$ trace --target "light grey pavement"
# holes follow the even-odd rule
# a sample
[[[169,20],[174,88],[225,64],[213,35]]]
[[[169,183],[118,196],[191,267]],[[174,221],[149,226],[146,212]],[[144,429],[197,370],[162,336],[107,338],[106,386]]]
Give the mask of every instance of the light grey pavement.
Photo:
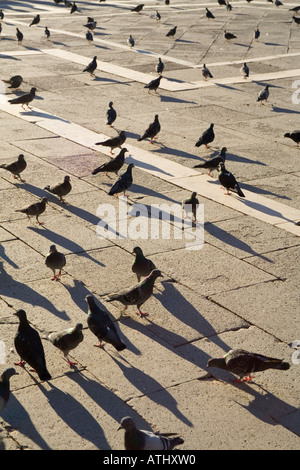
[[[181,450],[252,449],[300,450],[299,366],[293,358],[292,342],[299,339],[300,227],[295,224],[300,218],[300,148],[283,135],[300,127],[300,29],[292,19],[290,8],[299,4],[294,0],[277,7],[268,1],[231,1],[232,12],[215,2],[171,0],[170,7],[163,1],[147,0],[140,15],[129,10],[140,2],[127,1],[76,1],[79,11],[71,15],[64,4],[44,1],[0,1],[4,14],[0,44],[1,80],[20,73],[25,78],[20,91],[12,92],[2,82],[0,92],[0,164],[12,161],[22,152],[27,162],[23,184],[0,168],[0,344],[5,350],[0,371],[20,360],[13,345],[18,322],[13,313],[21,307],[43,338],[47,331],[59,331],[82,321],[85,339],[70,356],[79,364],[71,369],[51,343],[43,339],[47,365],[53,379],[42,383],[28,366],[11,379],[11,397],[0,417],[0,447],[9,450],[124,450],[123,431],[117,431],[121,418],[130,415],[141,428],[163,432],[177,432],[185,441]],[[134,307],[128,308],[129,317],[120,319],[120,304],[106,302],[107,294],[134,284],[132,248],[139,245],[165,275],[143,308],[150,316],[139,318]],[[208,358],[222,355],[237,347],[288,360],[290,370],[256,373],[253,383],[232,383],[232,375],[216,369],[205,370]],[[126,200],[107,195],[114,179],[90,172],[110,157],[109,149],[94,143],[117,135],[117,130],[126,130],[127,163],[134,162],[133,183]],[[86,295],[91,293],[110,314],[128,348],[120,353],[107,343],[104,350],[93,347],[97,340],[87,327]],[[226,168],[236,176],[246,197],[225,196],[215,173],[211,176],[194,167],[227,146]],[[200,223],[192,230],[182,218],[181,203],[194,189],[204,210],[204,226]],[[51,281],[52,274],[43,261],[52,243],[66,255],[67,263],[59,282]],[[40,216],[42,227],[15,210],[44,196],[49,198],[46,212]],[[159,238],[150,237],[154,221],[147,214],[154,204],[164,204],[164,215],[175,208],[175,216],[161,222]],[[66,174],[71,176],[72,190],[64,205],[43,187],[61,181]],[[30,112],[6,101],[35,86],[38,90]],[[137,140],[157,113],[162,127],[156,143]],[[160,56],[166,66],[158,93],[149,93],[143,86],[158,75],[154,68]],[[215,139],[209,149],[195,147],[196,141],[211,122],[215,124]],[[105,205],[112,208],[106,236],[99,230],[100,212]],[[92,45],[85,38],[87,16],[98,21]],[[107,126],[105,113],[111,100],[118,114],[114,129]],[[188,238],[196,234],[204,234],[204,244],[197,249],[187,249]],[[256,102],[257,94],[269,83],[271,96],[265,105]],[[97,55],[98,65],[94,79],[82,69]],[[215,77],[204,82],[201,71],[204,62]],[[245,60],[250,68],[250,79],[242,78],[240,69]],[[15,35],[16,26],[24,33],[23,43],[18,46]],[[174,40],[164,36],[175,24],[178,28]],[[230,43],[224,40],[225,29],[238,37]],[[37,12],[42,17],[38,26],[28,27]],[[213,12],[215,20],[205,18],[205,6]],[[133,49],[126,44],[130,33],[136,41]],[[257,42],[252,37],[256,27],[262,32]],[[50,40],[44,38],[44,26],[50,28]],[[162,230],[170,231],[170,238],[163,239]],[[156,9],[162,14],[159,23],[155,18]],[[113,210],[118,218],[114,226]],[[139,231],[147,236],[138,239]]]

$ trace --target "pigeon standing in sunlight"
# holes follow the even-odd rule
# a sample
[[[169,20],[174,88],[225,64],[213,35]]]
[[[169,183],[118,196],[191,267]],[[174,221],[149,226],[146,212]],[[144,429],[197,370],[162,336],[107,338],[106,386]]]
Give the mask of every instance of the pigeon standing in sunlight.
[[[23,81],[23,77],[19,75],[14,75],[16,76],[12,76],[9,80],[2,80],[4,83],[9,84],[8,88],[18,90],[21,85]]]
[[[19,45],[21,45],[24,37],[22,32],[17,28],[16,29],[16,34],[17,40]]]
[[[46,210],[47,198],[43,197],[39,202],[30,204],[26,206],[21,209],[16,210],[15,212],[20,212],[26,214],[28,219],[31,220],[31,216],[35,216],[36,218],[36,223],[40,225],[43,225],[44,223],[39,221],[39,216]]]
[[[135,41],[133,37],[132,36],[131,34],[127,40],[127,42],[128,46],[133,47],[134,47],[135,43]]]
[[[114,123],[117,117],[117,115],[116,111],[113,107],[113,101],[109,102],[109,107],[106,113],[107,119],[107,123],[105,123],[111,127],[113,127],[113,123]]]
[[[75,349],[84,339],[82,331],[83,327],[82,323],[77,323],[74,327],[68,328],[58,332],[51,332],[46,338],[51,341],[52,344],[62,352],[70,367],[77,364],[77,362],[73,362],[69,359],[69,355],[70,351]]]
[[[214,138],[215,138],[214,129],[214,124],[212,123],[209,128],[205,131],[203,133],[198,140],[195,145],[196,147],[200,147],[201,145],[205,145],[206,148],[208,148],[208,144],[213,142]]]
[[[140,13],[142,10],[144,6],[144,4],[140,4],[138,5],[132,9],[130,10],[133,12],[135,12]]]
[[[260,31],[257,27],[254,32],[254,38],[257,42],[260,36]]]
[[[91,31],[87,31],[86,34],[86,38],[89,44],[92,43],[94,38],[93,39],[93,35]]]
[[[191,212],[193,217],[193,222],[197,223],[197,218],[196,213],[197,215],[197,209],[199,206],[199,201],[197,197],[197,192],[192,192],[191,196],[186,199],[182,202],[182,206],[186,217],[188,217],[187,214]]]
[[[0,377],[0,412],[2,411],[7,404],[9,400],[10,394],[10,378],[14,375],[18,375],[18,374],[15,369],[11,367],[4,370]]]
[[[84,25],[82,25],[91,31],[94,31],[92,30],[96,29],[97,25],[97,21],[88,21],[88,23]]]
[[[249,68],[246,63],[245,61],[243,65],[240,70],[240,71],[242,75],[245,79],[249,77]]]
[[[231,41],[229,40],[235,39],[238,37],[233,34],[229,32],[228,33],[225,29],[224,33],[224,36],[226,40],[227,41]]]
[[[156,267],[154,263],[149,259],[145,257],[141,248],[137,246],[133,250],[134,255],[135,253],[135,259],[132,265],[132,270],[136,275],[139,283],[142,277],[147,277]]]
[[[149,90],[154,90],[157,94],[157,90],[160,84],[160,83],[162,76],[160,75],[159,77],[153,80],[152,80],[146,85],[143,87],[148,89],[148,93],[151,91]]]
[[[50,38],[50,31],[46,25],[44,32],[45,32],[45,36],[47,40]]]
[[[110,152],[112,155],[112,150],[118,147],[121,148],[121,147],[124,143],[126,140],[126,133],[125,131],[121,131],[117,137],[107,139],[107,140],[95,143],[95,145],[99,145],[107,147],[110,147]]]
[[[294,130],[293,132],[289,133],[285,133],[284,136],[285,138],[289,138],[295,142],[297,147],[298,145],[299,147],[300,139],[300,130]]]
[[[160,21],[161,20],[161,16],[159,12],[156,10],[156,16],[155,14],[156,21]]]
[[[227,171],[225,167],[225,163],[221,162],[219,165],[219,180],[221,184],[227,191],[225,194],[228,195],[230,194],[229,191],[230,190],[236,193],[241,197],[245,197],[244,193],[241,190],[239,185],[234,176],[231,172]]]
[[[202,70],[202,74],[205,80],[207,80],[207,78],[213,78],[213,76],[210,71],[206,66],[206,64],[203,64]]]
[[[211,11],[207,8],[206,7],[206,12],[205,14],[208,19],[214,19],[215,17]]]
[[[208,169],[208,175],[211,176],[211,172],[214,170],[218,170],[218,167],[220,163],[225,162],[226,158],[226,154],[227,148],[223,147],[218,155],[208,160],[203,163],[195,165],[194,168],[199,168]]]
[[[36,25],[40,22],[40,16],[38,13],[33,19],[29,26]]]
[[[70,14],[72,14],[77,11],[78,11],[78,8],[76,4],[75,3],[74,1],[71,7]]]
[[[132,172],[132,168],[135,166],[131,162],[128,166],[127,170],[121,175],[113,185],[108,193],[110,196],[119,194],[119,193],[123,192],[124,197],[126,196],[126,192],[131,186],[133,181]]]
[[[162,73],[164,69],[164,64],[161,59],[160,57],[158,60],[158,62],[155,69],[157,73],[162,74]]]
[[[55,245],[51,245],[50,248],[49,253],[46,255],[45,260],[45,265],[53,271],[53,278],[50,280],[58,280],[58,276],[57,278],[56,273],[57,269],[59,271],[58,275],[59,277],[61,276],[61,272],[63,268],[66,264],[66,258],[64,254],[60,252],[58,252]]]
[[[93,77],[95,77],[95,75],[94,73],[97,67],[97,56],[94,56],[93,60],[91,61],[83,71],[84,72],[88,72]]]
[[[118,177],[118,172],[122,167],[124,165],[125,159],[125,153],[129,151],[125,148],[122,148],[119,154],[114,158],[103,164],[91,172],[94,176],[100,172],[104,172],[107,177],[109,172],[114,172]]]
[[[257,102],[261,102],[262,105],[263,103],[263,102],[268,100],[269,96],[269,85],[265,85],[267,86],[261,91],[260,92],[257,99]]]
[[[149,126],[143,135],[139,138],[138,137],[138,141],[141,141],[148,138],[150,139],[150,143],[152,144],[153,142],[153,138],[154,140],[159,132],[160,132],[161,128],[158,114],[156,114],[154,120]]]
[[[66,202],[63,198],[68,194],[69,194],[72,189],[72,186],[70,182],[70,176],[67,174],[64,178],[63,182],[58,183],[53,185],[49,185],[43,188],[45,190],[53,194],[57,195],[62,203],[66,204]]]
[[[34,87],[32,87],[29,93],[23,94],[23,95],[13,99],[8,100],[9,103],[12,104],[21,104],[22,108],[25,110],[24,106],[26,105],[28,109],[32,109],[29,105],[30,101],[31,103],[35,97],[36,88]]]
[[[12,174],[13,174],[14,178],[18,179],[22,182],[26,181],[22,179],[20,175],[26,168],[27,166],[27,162],[26,162],[23,154],[20,154],[17,160],[13,162],[8,164],[4,164],[0,165],[0,168],[4,169],[8,171]]]
[[[166,37],[170,37],[170,38],[174,37],[177,31],[177,26],[176,26],[172,28],[171,28],[167,34],[166,33]]]

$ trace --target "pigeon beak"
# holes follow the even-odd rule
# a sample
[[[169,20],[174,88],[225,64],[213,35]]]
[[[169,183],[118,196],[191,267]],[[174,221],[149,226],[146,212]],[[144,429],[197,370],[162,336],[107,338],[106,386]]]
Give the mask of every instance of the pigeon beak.
[[[117,431],[121,430],[122,428],[122,426],[119,426],[117,429]]]

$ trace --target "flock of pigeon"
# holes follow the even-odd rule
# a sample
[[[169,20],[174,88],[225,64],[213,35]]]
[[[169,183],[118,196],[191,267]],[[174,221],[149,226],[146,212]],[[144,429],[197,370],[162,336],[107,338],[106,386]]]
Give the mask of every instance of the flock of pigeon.
[[[121,314],[130,306],[136,306],[138,315],[142,317],[148,315],[140,309],[152,295],[156,279],[163,276],[162,272],[156,267],[152,260],[145,257],[141,248],[137,246],[132,252],[135,256],[131,271],[137,275],[137,284],[108,295],[107,302],[117,301],[124,307]],[[238,377],[237,381],[251,381],[253,372],[262,371],[269,369],[287,370],[291,365],[283,360],[239,349],[229,351],[224,357],[208,359],[207,367],[215,367],[229,371]],[[15,365],[23,366],[27,363],[37,374],[42,382],[51,380],[51,375],[47,368],[44,350],[40,335],[31,325],[24,310],[20,309],[14,314],[20,322],[14,339],[15,348],[21,360]],[[125,430],[124,445],[126,450],[171,450],[185,441],[180,437],[160,434],[137,429],[132,417],[123,417],[119,426]],[[126,131],[121,131],[117,136],[95,144],[110,148],[111,155],[114,149],[119,148],[119,154],[94,170],[91,174],[106,173],[113,173],[119,177],[109,190],[108,195],[126,194],[133,181],[132,172],[133,164],[129,164],[125,172],[120,177],[119,172],[125,163],[125,156],[127,149],[122,147],[126,139]],[[105,343],[109,343],[118,351],[123,351],[126,347],[109,315],[97,303],[93,295],[87,295],[86,300],[88,309],[87,326],[98,340],[97,347],[103,348]],[[71,368],[78,363],[71,361],[69,354],[84,340],[82,323],[78,323],[73,327],[57,332],[51,332],[44,338],[50,341],[64,356]],[[240,197],[245,197],[233,174],[226,170],[225,165],[227,147],[223,147],[218,155],[194,167],[208,170],[208,175],[217,169],[220,182],[228,195],[230,190]],[[52,280],[58,281],[66,264],[66,256],[57,250],[56,245],[51,245],[48,253],[45,257],[45,264],[53,273]],[[9,367],[0,376],[0,412],[7,405],[10,393],[10,378],[17,373],[15,368]],[[62,204],[66,204],[65,197],[73,190],[68,174],[62,182],[47,186],[43,190],[57,196]],[[16,210],[25,214],[28,218],[35,217],[38,224],[44,224],[38,218],[45,212],[48,201],[46,196],[39,201]],[[20,182],[24,182],[21,175],[28,165],[22,153],[17,160],[7,164],[1,164],[0,168],[9,172]],[[138,141],[149,139],[151,144],[161,130],[158,113]],[[193,192],[182,204],[186,214],[190,210],[193,216],[193,222],[197,223],[197,208],[199,204],[197,193]],[[31,110],[30,104],[35,98],[36,88],[32,87],[30,92],[10,100],[10,104],[18,104]],[[196,148],[203,145],[207,148],[215,139],[213,122],[203,133],[195,144]],[[160,75],[144,87],[157,93],[164,68],[160,57],[155,71]],[[18,90],[24,80],[19,74],[4,81],[10,89]],[[112,127],[117,117],[117,113],[111,101],[107,113],[107,125]],[[84,25],[88,30],[86,37],[90,41],[94,40],[92,32],[97,26],[97,22],[88,16],[88,22]],[[89,73],[93,77],[97,67],[96,55],[83,71]],[[269,96],[269,84],[257,96],[257,102],[267,101]],[[283,136],[294,140],[298,147],[300,141],[300,131],[294,131]],[[64,0],[65,7],[70,8],[70,15],[78,10],[77,4]],[[214,78],[204,63],[202,70],[204,80]],[[249,68],[245,62],[240,71],[245,80],[249,77]],[[225,31],[224,36],[227,41],[237,38],[234,34]],[[175,37],[177,29],[176,25],[167,33],[166,37]],[[225,5],[229,12],[232,7],[228,1],[218,0],[219,5]],[[29,26],[37,25],[40,21],[40,15],[36,15]],[[21,31],[17,27],[17,40],[21,45],[23,38]],[[145,4],[141,4],[131,10],[139,14],[142,10]],[[206,8],[206,18],[215,19],[214,15]],[[127,44],[134,48],[134,38],[130,35]],[[260,33],[257,28],[254,33],[255,40],[259,38]],[[45,31],[46,37],[50,38],[50,31],[46,26]],[[293,9],[294,14],[300,11],[300,6]],[[4,13],[0,9],[0,20],[4,19]],[[278,7],[283,4],[278,0],[274,3]],[[156,11],[157,22],[162,16]],[[299,18],[293,16],[294,21],[299,24]],[[54,0],[59,5],[63,0]],[[170,4],[170,0],[165,0],[165,4]]]

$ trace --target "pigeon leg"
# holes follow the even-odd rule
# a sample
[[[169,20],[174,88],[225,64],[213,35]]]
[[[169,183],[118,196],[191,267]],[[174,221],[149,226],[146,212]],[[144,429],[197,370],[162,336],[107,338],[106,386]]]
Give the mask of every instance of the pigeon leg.
[[[61,269],[58,274],[58,276],[61,276]]]
[[[72,362],[68,357],[68,355],[66,358],[69,365],[71,367],[78,364],[77,362]]]
[[[25,361],[21,360],[18,362],[16,362],[13,364],[23,367],[25,366]]]
[[[140,315],[142,317],[148,316],[150,314],[142,312],[138,306],[138,310],[137,315]]]
[[[44,222],[40,222],[38,219],[38,217],[36,217],[36,223],[40,225],[44,225]]]
[[[53,274],[54,274],[53,278],[50,279],[52,280],[57,280],[57,276],[56,275],[55,270],[53,270]]]
[[[101,343],[101,341],[98,342],[100,343],[93,346],[104,349],[104,344]]]

